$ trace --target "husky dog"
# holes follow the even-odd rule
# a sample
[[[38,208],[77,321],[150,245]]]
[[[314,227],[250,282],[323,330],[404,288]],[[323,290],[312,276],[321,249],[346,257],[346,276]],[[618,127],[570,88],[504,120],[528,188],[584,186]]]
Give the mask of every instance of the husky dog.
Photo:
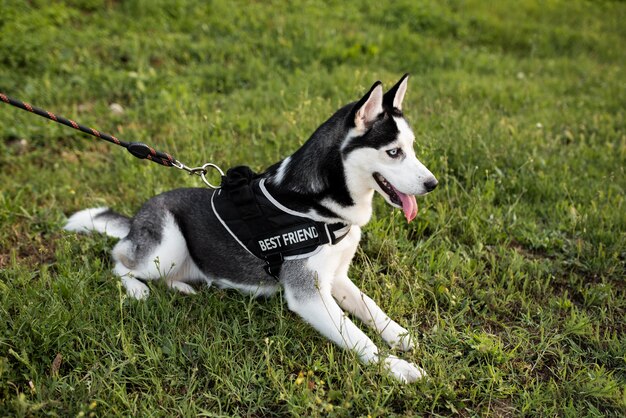
[[[345,224],[347,228],[342,241],[321,245],[313,255],[303,258],[285,259],[275,279],[264,271],[265,262],[247,251],[226,227],[212,207],[214,191],[206,188],[175,189],[148,200],[132,219],[105,208],[90,208],[76,213],[69,218],[64,229],[77,232],[96,231],[121,239],[113,249],[114,271],[130,296],[140,300],[149,296],[149,289],[143,281],[163,279],[169,287],[188,294],[196,293],[189,283],[201,282],[260,295],[270,295],[282,286],[288,307],[323,335],[341,347],[355,351],[363,363],[380,362],[397,380],[411,383],[426,374],[414,364],[393,356],[379,356],[377,346],[344,314],[345,310],[373,328],[392,347],[403,351],[412,349],[414,343],[407,330],[388,317],[374,301],[359,290],[348,276],[349,266],[360,240],[361,228],[371,217],[374,192],[379,192],[391,206],[402,209],[409,223],[417,214],[415,195],[423,195],[433,190],[438,183],[435,177],[416,157],[413,147],[414,135],[402,112],[402,104],[407,88],[407,73],[385,94],[381,82],[376,82],[362,98],[341,108],[316,130],[307,142],[292,155],[275,164],[258,176],[268,197],[282,210],[326,224]]]

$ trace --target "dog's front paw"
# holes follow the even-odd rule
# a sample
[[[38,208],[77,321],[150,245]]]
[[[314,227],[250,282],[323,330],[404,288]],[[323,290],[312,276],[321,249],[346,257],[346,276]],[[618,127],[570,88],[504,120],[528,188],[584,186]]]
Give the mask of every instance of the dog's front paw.
[[[398,358],[394,356],[389,356],[383,359],[385,367],[396,379],[403,383],[411,383],[417,381],[417,380],[427,376],[426,372],[422,369],[414,364]]]
[[[408,351],[414,349],[414,342],[413,338],[409,334],[409,332],[394,321],[391,320],[389,323],[381,333],[381,336],[392,348],[401,350],[402,351]]]

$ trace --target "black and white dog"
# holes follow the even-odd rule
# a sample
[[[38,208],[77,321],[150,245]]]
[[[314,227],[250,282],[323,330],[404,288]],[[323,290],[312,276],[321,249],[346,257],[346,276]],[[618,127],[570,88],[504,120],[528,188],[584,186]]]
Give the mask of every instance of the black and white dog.
[[[355,351],[363,363],[381,361],[394,377],[403,382],[413,382],[426,374],[418,366],[393,356],[379,356],[377,346],[344,314],[344,309],[375,329],[390,346],[402,350],[411,350],[413,343],[406,329],[388,317],[373,300],[361,292],[348,276],[349,266],[358,246],[362,227],[372,216],[372,200],[375,191],[381,194],[389,204],[402,209],[408,222],[417,215],[417,204],[414,195],[424,195],[438,186],[435,177],[416,157],[413,147],[414,135],[402,113],[402,103],[407,87],[408,73],[384,95],[381,83],[377,81],[360,100],[342,107],[315,131],[309,140],[292,155],[277,163],[253,179],[254,186],[264,200],[264,205],[318,225],[340,225],[331,238],[304,256],[281,256],[279,269],[268,275],[267,261],[254,254],[226,224],[215,207],[214,197],[218,198],[221,192],[203,188],[176,189],[149,199],[132,219],[105,208],[84,209],[70,217],[64,229],[74,231],[99,231],[120,239],[112,251],[115,262],[114,273],[120,277],[128,295],[138,299],[147,298],[150,290],[143,281],[161,279],[171,288],[188,294],[196,293],[188,283],[198,281],[261,295],[273,294],[282,285],[289,308],[337,345]],[[285,236],[285,245],[326,233],[330,230],[322,228],[306,235],[301,231]],[[280,233],[275,240],[269,239],[259,243],[265,250],[274,244],[281,245]],[[252,207],[264,206],[257,202]]]

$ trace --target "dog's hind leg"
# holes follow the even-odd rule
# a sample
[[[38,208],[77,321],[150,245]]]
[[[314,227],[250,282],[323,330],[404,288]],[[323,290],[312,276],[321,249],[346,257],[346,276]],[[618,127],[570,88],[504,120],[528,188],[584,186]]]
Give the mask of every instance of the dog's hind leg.
[[[149,295],[149,289],[147,285],[135,277],[150,277],[154,272],[139,271],[133,270],[126,267],[122,262],[118,261],[114,269],[114,273],[119,276],[124,287],[128,295],[136,299],[141,300],[146,299]],[[192,286],[182,281],[177,280],[173,278],[170,270],[170,275],[165,277],[166,284],[169,289],[176,290],[184,294],[196,294],[196,292]]]
[[[113,270],[116,275],[120,277],[122,284],[126,291],[127,295],[135,299],[140,300],[146,299],[149,295],[149,289],[147,285],[139,280],[133,275],[133,271],[125,266],[121,261],[116,261],[116,264]]]
[[[188,294],[191,295],[196,294],[196,292],[193,287],[188,284],[181,281],[169,280],[166,281],[168,288],[176,290],[184,294]]]
[[[167,212],[160,214],[159,233],[154,234],[154,222],[143,224],[143,219],[134,222],[129,235],[118,243],[113,250],[113,257],[116,262],[114,272],[120,277],[128,295],[137,299],[145,299],[149,294],[149,288],[137,278],[144,280],[155,280],[164,279],[168,287],[187,294],[196,293],[185,281],[204,279],[203,275],[190,258],[185,239],[171,214]]]

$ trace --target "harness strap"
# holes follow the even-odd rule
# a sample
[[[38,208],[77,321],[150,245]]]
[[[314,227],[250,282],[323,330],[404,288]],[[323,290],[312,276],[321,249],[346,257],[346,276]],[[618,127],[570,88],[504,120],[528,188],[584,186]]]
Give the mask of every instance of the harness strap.
[[[266,256],[265,260],[266,264],[264,267],[264,269],[268,275],[272,276],[274,279],[279,280],[279,276],[282,265],[284,261],[282,254],[278,253],[277,254]]]
[[[330,233],[331,243],[333,245],[337,244],[345,238],[350,230],[350,226],[340,223],[336,223],[334,224],[326,224],[327,227]],[[346,231],[340,234],[336,233],[346,228]]]

